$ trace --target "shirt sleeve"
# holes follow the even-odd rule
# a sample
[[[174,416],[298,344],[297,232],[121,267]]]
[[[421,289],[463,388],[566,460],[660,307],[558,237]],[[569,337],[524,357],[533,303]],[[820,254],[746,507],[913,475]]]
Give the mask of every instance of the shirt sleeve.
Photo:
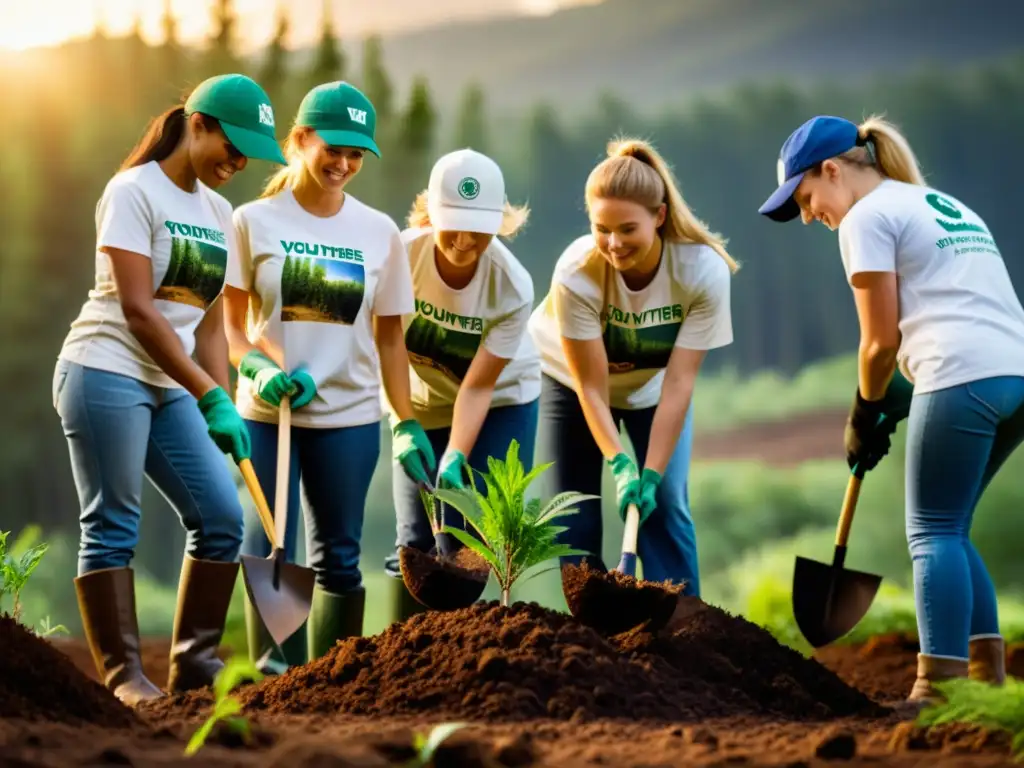
[[[527,331],[528,324],[532,311],[532,307],[529,303],[523,305],[518,309],[503,316],[485,330],[483,345],[487,350],[497,357],[510,360],[514,358]]]
[[[248,223],[243,214],[236,210],[232,218],[232,226],[225,232],[229,248],[228,268],[226,278],[226,283],[231,286],[247,292],[251,290],[254,279],[254,272],[249,235]]]
[[[897,234],[892,222],[881,210],[873,208],[862,211],[852,211],[844,220],[840,227],[839,239],[841,255],[848,281],[856,274],[863,272],[895,272]]]
[[[407,253],[397,229],[391,234],[389,250],[376,287],[373,300],[373,314],[380,316],[391,316],[408,314],[414,311],[415,307],[411,270]]]
[[[153,237],[153,216],[149,205],[141,188],[136,184],[118,179],[109,184],[99,204],[97,220],[97,248],[108,247],[141,254],[147,257],[152,257]]]
[[[689,307],[675,341],[675,346],[695,350],[708,350],[729,345],[733,340],[733,332],[731,312],[731,273],[727,264],[715,253],[715,258],[709,262],[704,279],[696,297]]]
[[[559,331],[560,335],[566,338],[581,340],[588,340],[602,337],[602,324],[599,310],[561,283],[556,283],[552,288]]]

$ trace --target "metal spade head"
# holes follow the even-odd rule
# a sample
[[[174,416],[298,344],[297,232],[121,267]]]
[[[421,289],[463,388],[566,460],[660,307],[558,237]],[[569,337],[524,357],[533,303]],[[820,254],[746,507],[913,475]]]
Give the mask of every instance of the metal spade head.
[[[813,647],[818,648],[829,644],[847,634],[859,623],[870,607],[881,583],[881,576],[843,568],[841,554],[834,563],[829,564],[797,556],[795,563],[793,581],[793,609],[796,622],[802,634]]]
[[[283,550],[277,549],[269,558],[241,555],[241,562],[246,590],[252,604],[274,642],[279,646],[300,628],[307,618],[310,611],[315,580],[314,571],[310,568],[287,562],[284,557]]]

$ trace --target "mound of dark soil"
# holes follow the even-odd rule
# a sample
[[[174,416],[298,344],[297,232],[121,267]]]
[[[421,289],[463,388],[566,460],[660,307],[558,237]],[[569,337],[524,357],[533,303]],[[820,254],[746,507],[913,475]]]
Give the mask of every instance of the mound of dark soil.
[[[635,632],[607,638],[565,614],[521,602],[505,608],[492,601],[453,612],[427,612],[392,626],[376,637],[354,638],[338,644],[323,658],[238,692],[247,709],[283,713],[330,712],[380,716],[430,711],[433,716],[512,721],[536,718],[573,719],[616,718],[688,721],[745,714],[776,714],[792,719],[877,712],[876,706],[825,668],[778,644],[770,635],[754,625],[708,606],[683,620],[677,632],[654,634]]]
[[[570,610],[579,621],[604,633],[616,634],[648,622],[650,627],[659,629],[667,623],[674,611],[684,586],[640,580],[614,570],[606,572],[590,568],[586,561],[579,566],[568,564],[562,570],[563,592]]]
[[[138,722],[132,710],[124,705],[108,690],[82,673],[71,660],[43,638],[38,637],[8,615],[0,615],[0,720],[6,718],[63,723],[77,725],[88,724],[111,728],[129,728]]]

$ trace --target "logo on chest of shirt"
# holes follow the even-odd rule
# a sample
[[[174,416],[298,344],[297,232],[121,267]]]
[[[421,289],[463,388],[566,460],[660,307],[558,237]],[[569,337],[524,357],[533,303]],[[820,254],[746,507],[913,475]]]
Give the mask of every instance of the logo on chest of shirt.
[[[439,371],[454,382],[462,382],[481,342],[484,325],[482,318],[460,315],[423,300],[415,299],[416,313],[405,334],[406,345],[412,364]]]
[[[184,304],[206,311],[223,289],[227,261],[226,240],[223,232],[211,228],[167,220],[163,223],[171,234],[170,250],[167,268],[153,298]]]
[[[603,337],[610,373],[621,373],[645,369],[661,369],[666,367],[685,315],[682,305],[677,303],[636,312],[621,309],[609,303],[601,317],[604,327]]]
[[[1002,257],[994,240],[984,227],[970,222],[962,221],[963,213],[952,201],[935,193],[929,193],[925,198],[926,202],[935,210],[950,221],[940,218],[934,219],[946,232],[958,233],[951,237],[941,238],[935,243],[939,250],[954,246],[954,255],[958,256],[969,253],[987,253]]]

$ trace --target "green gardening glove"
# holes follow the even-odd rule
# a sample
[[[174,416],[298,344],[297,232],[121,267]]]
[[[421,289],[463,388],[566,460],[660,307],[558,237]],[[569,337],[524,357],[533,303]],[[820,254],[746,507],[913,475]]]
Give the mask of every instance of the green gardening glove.
[[[215,387],[198,400],[198,406],[206,422],[210,436],[218,447],[226,454],[230,454],[237,464],[243,460],[251,458],[251,447],[249,433],[243,420],[227,392],[222,387]]]
[[[656,470],[645,468],[640,476],[638,493],[639,499],[638,505],[640,524],[642,525],[645,521],[653,512],[657,506],[656,499],[657,490],[663,477]]]
[[[295,387],[286,373],[279,368],[276,364],[260,351],[253,349],[242,358],[238,370],[241,375],[252,380],[255,386],[257,396],[275,408],[280,406],[282,397],[294,394]]]
[[[611,468],[616,488],[616,497],[619,516],[625,521],[627,507],[631,504],[639,504],[639,479],[636,464],[624,453],[620,453],[606,461]]]
[[[301,408],[311,402],[317,393],[317,386],[311,375],[303,368],[299,368],[290,374],[289,379],[295,390],[290,403],[293,410]]]
[[[438,485],[442,487],[463,489],[466,487],[465,472],[469,470],[466,457],[461,451],[448,449],[441,458],[439,469],[440,473]]]
[[[435,471],[436,461],[431,444],[421,425],[414,418],[398,422],[393,429],[392,450],[393,459],[401,464],[405,472],[414,482],[427,484]]]

